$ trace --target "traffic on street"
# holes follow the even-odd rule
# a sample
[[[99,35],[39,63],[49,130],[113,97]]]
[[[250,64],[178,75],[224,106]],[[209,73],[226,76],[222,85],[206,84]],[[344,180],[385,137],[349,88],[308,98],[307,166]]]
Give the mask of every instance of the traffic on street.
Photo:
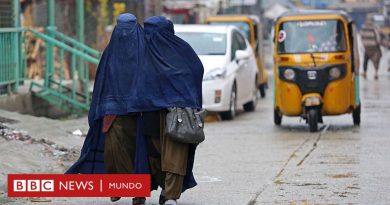
[[[44,29],[36,27],[42,19],[33,13],[38,11],[35,1],[15,1],[7,5],[0,0],[0,5],[12,7],[17,16],[10,24],[0,22],[0,204],[10,205],[35,204],[59,204],[208,205],[247,205],[390,204],[390,135],[387,129],[390,124],[390,19],[385,8],[390,7],[390,1],[368,1],[358,8],[359,1],[340,1],[317,3],[313,1],[241,1],[200,1],[196,4],[181,0],[159,2],[146,0],[144,11],[139,12],[140,4],[133,2],[100,2],[93,6],[89,0],[78,0],[75,5],[53,0],[47,2],[47,24]],[[86,176],[112,176],[115,182],[137,183],[137,177],[144,177],[147,194],[132,194],[135,188],[114,187],[127,194],[104,195],[102,178],[98,190],[89,181],[90,191],[96,191],[95,195],[82,189],[68,191],[65,196],[49,195],[59,190],[55,184],[49,191],[43,183],[51,178],[40,174],[55,174],[59,177]],[[63,34],[68,31],[56,21],[56,4],[77,8],[77,40]],[[90,34],[98,40],[84,39],[84,23],[96,20],[96,33]],[[35,176],[42,180],[38,191],[29,178],[22,184],[11,176],[28,177]],[[34,21],[28,22],[27,16],[34,16]],[[87,22],[82,16],[89,16]]]

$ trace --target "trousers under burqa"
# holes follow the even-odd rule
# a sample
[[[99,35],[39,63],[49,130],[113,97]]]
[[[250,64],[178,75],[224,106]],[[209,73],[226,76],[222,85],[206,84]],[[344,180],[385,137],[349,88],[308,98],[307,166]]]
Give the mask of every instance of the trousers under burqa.
[[[165,122],[167,111],[164,110],[158,111],[144,113],[144,133],[147,137],[148,141],[149,160],[153,179],[165,190],[165,199],[179,199],[182,192],[184,177],[186,173],[189,148],[189,144],[180,143],[173,141],[164,134]]]
[[[136,143],[137,115],[127,115],[125,116],[116,116],[114,121],[105,126],[109,126],[106,131],[105,140],[105,145],[104,156],[105,166],[107,173],[112,174],[129,174],[133,173],[133,165],[135,157],[136,149]]]
[[[165,199],[179,199],[182,191],[184,178],[186,174],[188,154],[188,144],[179,143],[172,140],[164,135],[166,111],[156,111],[145,113],[143,118],[144,122],[144,133],[148,140],[148,151],[152,177],[165,191]],[[125,116],[116,116],[114,120],[106,126],[110,126],[106,131],[104,159],[107,172],[111,174],[126,174],[133,173],[133,165],[135,157],[136,143],[137,115],[127,115]]]

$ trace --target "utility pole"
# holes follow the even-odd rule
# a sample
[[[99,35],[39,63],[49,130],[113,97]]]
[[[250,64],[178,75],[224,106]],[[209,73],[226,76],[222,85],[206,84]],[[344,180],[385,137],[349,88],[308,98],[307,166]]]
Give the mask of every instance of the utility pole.
[[[263,14],[264,16],[263,7],[263,0],[257,0],[258,8],[260,22],[261,32],[262,38],[264,35],[264,18]]]
[[[312,9],[315,9],[316,8],[316,4],[315,0],[311,0],[310,4],[311,4]]]
[[[22,77],[20,73],[18,72],[22,71],[21,66],[21,60],[20,62],[21,57],[22,45],[22,40],[21,33],[18,33],[13,35],[18,35],[18,38],[13,38],[13,44],[19,48],[17,49],[12,49],[14,53],[15,60],[14,62],[16,63],[15,70],[15,76],[16,82],[14,86],[13,87],[13,91],[16,92],[17,92],[19,84],[20,77]],[[14,22],[13,26],[14,28],[18,28],[21,26],[20,23],[20,3],[18,0],[14,0],[13,3],[13,16]]]
[[[262,23],[263,17],[263,0],[258,0],[257,3],[258,5],[259,15],[261,23]]]
[[[84,43],[84,0],[76,0],[76,31],[77,39],[80,43]],[[79,80],[84,80],[86,74],[85,73],[84,68],[85,70],[85,65],[83,60],[80,58],[78,58],[77,64],[78,74]]]
[[[240,3],[239,10],[239,14],[242,14],[243,12],[243,8],[244,0],[241,0]]]
[[[45,86],[50,86],[50,83],[53,78],[54,72],[54,53],[53,44],[49,42],[46,42],[46,60],[45,79]],[[53,37],[53,31],[55,28],[55,0],[48,0],[48,7],[47,5],[48,11],[48,24],[46,28],[46,32],[48,36]]]

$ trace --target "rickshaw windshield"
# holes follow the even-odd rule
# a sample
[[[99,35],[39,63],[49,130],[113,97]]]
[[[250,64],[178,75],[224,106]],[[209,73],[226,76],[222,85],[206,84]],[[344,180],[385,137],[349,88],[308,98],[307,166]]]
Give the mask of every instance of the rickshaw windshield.
[[[310,53],[314,52],[318,53],[341,52],[346,51],[346,46],[345,33],[342,21],[338,20],[306,20],[302,21],[289,21],[281,23],[279,28],[279,32],[277,37],[278,43],[278,54],[299,53]]]

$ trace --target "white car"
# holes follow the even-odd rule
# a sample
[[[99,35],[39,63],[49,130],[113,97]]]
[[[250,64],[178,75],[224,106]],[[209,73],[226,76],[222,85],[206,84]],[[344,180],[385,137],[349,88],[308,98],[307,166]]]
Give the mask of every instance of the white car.
[[[204,66],[203,89],[203,107],[209,111],[220,113],[221,118],[225,120],[230,120],[234,118],[236,114],[237,108],[243,106],[245,111],[254,111],[257,103],[258,90],[256,84],[258,71],[255,57],[249,43],[235,26],[200,25],[175,25],[175,34],[190,44],[198,55]]]

